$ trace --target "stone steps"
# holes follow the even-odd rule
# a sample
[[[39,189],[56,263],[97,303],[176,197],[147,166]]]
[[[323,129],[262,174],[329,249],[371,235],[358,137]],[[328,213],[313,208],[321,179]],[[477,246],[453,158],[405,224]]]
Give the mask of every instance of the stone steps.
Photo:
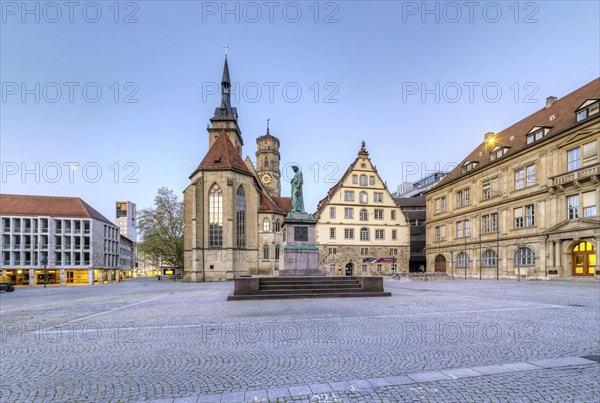
[[[235,279],[235,289],[234,294],[230,295],[227,300],[248,300],[271,299],[343,297],[365,297],[388,296],[392,294],[383,290],[383,277],[332,277],[321,276],[317,277],[247,277]]]

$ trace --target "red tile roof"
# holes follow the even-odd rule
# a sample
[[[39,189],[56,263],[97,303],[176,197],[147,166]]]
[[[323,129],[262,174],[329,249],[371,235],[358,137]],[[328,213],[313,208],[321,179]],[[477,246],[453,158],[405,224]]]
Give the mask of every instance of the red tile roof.
[[[251,173],[242,159],[239,152],[223,130],[219,135],[194,173],[201,170],[229,169],[249,174]]]
[[[71,197],[39,196],[4,194],[0,194],[0,215],[29,216],[73,217],[74,218],[92,218],[112,225],[116,225],[101,214],[80,198]]]
[[[596,99],[600,97],[600,77],[560,99],[556,100],[551,106],[540,110],[494,135],[494,145],[508,147],[505,156],[513,155],[533,145],[552,137],[577,124],[575,111],[588,99]],[[490,161],[489,146],[484,141],[474,150],[443,179],[431,190],[433,191],[462,177],[462,166],[467,161],[474,161],[478,163],[474,169],[463,175],[468,175],[505,158],[504,156],[494,161]],[[525,136],[535,127],[546,127],[550,129],[546,135],[540,140],[528,145]],[[555,116],[553,120],[549,120],[551,116]]]
[[[292,198],[290,197],[273,197],[274,201],[281,210],[286,213],[290,212],[292,209]]]

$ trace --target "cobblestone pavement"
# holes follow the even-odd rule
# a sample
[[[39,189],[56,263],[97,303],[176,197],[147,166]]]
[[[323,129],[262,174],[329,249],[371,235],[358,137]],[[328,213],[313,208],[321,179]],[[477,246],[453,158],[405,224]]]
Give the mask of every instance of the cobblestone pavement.
[[[0,293],[0,401],[173,401],[177,402],[306,401],[334,402],[375,401],[600,401],[600,287],[599,283],[465,280],[418,282],[385,281],[393,297],[268,301],[225,301],[233,287],[232,283],[192,284],[139,278],[116,285],[85,287],[18,288],[14,293]]]

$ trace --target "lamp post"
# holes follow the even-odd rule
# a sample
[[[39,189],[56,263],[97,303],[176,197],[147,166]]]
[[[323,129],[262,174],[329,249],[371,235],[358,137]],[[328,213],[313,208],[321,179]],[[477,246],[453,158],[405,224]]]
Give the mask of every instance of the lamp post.
[[[44,288],[46,288],[47,282],[47,265],[48,261],[47,256],[45,253],[41,260],[42,265],[43,263],[44,269]]]
[[[518,274],[517,275],[517,281],[520,281],[520,275],[521,255],[521,250],[524,244],[524,242],[522,239],[517,243],[515,244],[517,248],[517,252],[516,254]]]

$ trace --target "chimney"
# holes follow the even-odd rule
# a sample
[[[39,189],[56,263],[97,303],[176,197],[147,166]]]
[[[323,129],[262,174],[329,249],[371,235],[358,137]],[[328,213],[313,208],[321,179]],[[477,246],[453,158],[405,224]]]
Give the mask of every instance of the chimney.
[[[487,144],[492,144],[494,143],[494,139],[495,133],[493,132],[487,132],[484,136],[484,142]]]
[[[551,96],[546,99],[546,109],[550,108],[557,99],[557,97],[553,96]]]

